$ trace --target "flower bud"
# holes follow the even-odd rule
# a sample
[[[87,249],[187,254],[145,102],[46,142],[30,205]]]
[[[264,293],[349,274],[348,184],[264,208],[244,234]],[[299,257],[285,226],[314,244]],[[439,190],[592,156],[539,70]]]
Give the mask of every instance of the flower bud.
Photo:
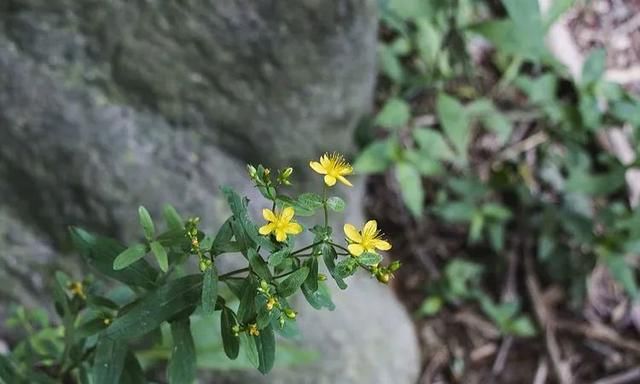
[[[289,178],[291,175],[293,171],[293,168],[291,167],[287,167],[282,173],[282,178],[285,179]]]
[[[284,311],[285,315],[290,319],[295,319],[297,315],[297,311],[296,313],[292,308],[286,308]]]
[[[327,280],[327,276],[325,274],[321,273],[319,273],[318,276],[318,281],[325,281]]]
[[[247,164],[247,170],[249,175],[251,179],[255,179],[257,175],[257,171],[255,167],[249,164]]]
[[[269,287],[268,283],[264,280],[261,280],[260,285],[262,291],[267,292],[269,291]]]
[[[396,260],[397,261],[393,261],[389,266],[388,269],[390,272],[394,272],[398,270],[401,266],[401,265],[400,261]]]
[[[389,282],[390,278],[390,274],[386,272],[384,272],[376,275],[376,277],[378,281],[384,284],[386,284]]]
[[[249,335],[254,336],[259,336],[260,334],[260,332],[257,326],[257,324],[253,323],[248,326],[248,331]]]

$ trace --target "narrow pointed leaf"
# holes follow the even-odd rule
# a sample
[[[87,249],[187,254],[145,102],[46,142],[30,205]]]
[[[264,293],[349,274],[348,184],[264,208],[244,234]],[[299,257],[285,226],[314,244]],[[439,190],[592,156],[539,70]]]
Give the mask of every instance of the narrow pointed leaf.
[[[211,314],[214,312],[218,294],[218,275],[216,270],[215,265],[211,265],[204,273],[202,295],[202,309],[205,314]]]
[[[260,335],[255,338],[258,352],[259,364],[258,369],[261,373],[266,374],[272,369],[275,361],[275,354],[276,350],[274,330],[271,325],[270,325],[260,331]]]
[[[113,270],[120,270],[125,268],[139,260],[145,256],[147,252],[147,248],[146,245],[137,243],[133,245],[126,249],[118,255],[115,259],[113,263]]]
[[[196,354],[194,342],[191,330],[189,318],[184,318],[171,323],[171,332],[173,343],[171,358],[168,365],[168,376],[170,384],[190,384],[195,380],[196,370]]]
[[[107,337],[103,335],[99,340],[96,348],[93,367],[93,380],[94,384],[111,384],[120,382],[120,377],[123,370],[125,360],[128,350],[125,342]]]
[[[290,275],[278,285],[278,292],[281,296],[286,297],[291,296],[300,287],[307,277],[309,273],[309,268],[305,267],[302,267]]]
[[[227,307],[223,307],[221,314],[221,332],[224,350],[226,355],[231,359],[236,359],[238,355],[239,351],[240,341],[238,336],[234,335],[232,328],[237,324],[237,321],[235,313]]]
[[[175,208],[171,205],[168,204],[164,206],[163,213],[164,218],[170,230],[184,230],[184,221],[180,215]]]
[[[167,253],[164,247],[157,241],[153,241],[150,243],[150,247],[155,257],[159,267],[163,272],[167,272],[168,268],[168,258]]]
[[[142,226],[146,239],[150,240],[154,237],[155,233],[155,227],[152,219],[148,211],[144,206],[140,206],[138,210],[140,225]]]

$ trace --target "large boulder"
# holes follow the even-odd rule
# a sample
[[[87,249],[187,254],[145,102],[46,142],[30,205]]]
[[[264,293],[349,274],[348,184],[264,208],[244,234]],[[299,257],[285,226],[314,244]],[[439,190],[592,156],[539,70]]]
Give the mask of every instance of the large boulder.
[[[350,151],[354,126],[369,105],[375,76],[376,17],[374,0],[226,1],[203,0],[145,1],[7,0],[0,2],[0,240],[0,278],[6,282],[0,292],[0,301],[18,300],[30,305],[41,303],[51,268],[61,266],[69,271],[79,264],[70,251],[65,227],[76,224],[128,241],[140,236],[134,209],[142,203],[156,216],[168,201],[186,214],[201,214],[207,227],[214,230],[229,213],[217,187],[226,184],[251,194],[244,170],[245,161],[268,162],[270,166],[299,165],[327,150]],[[312,367],[277,369],[262,382],[409,383],[415,381],[419,364],[415,335],[410,320],[389,290],[364,276],[355,277],[348,292],[335,292],[336,312],[317,312],[300,301],[303,346],[322,353]],[[355,188],[348,197],[356,209],[352,221],[360,221],[361,188]],[[310,184],[305,165],[297,175],[301,188]],[[253,380],[253,373],[238,373],[228,379],[234,381]]]

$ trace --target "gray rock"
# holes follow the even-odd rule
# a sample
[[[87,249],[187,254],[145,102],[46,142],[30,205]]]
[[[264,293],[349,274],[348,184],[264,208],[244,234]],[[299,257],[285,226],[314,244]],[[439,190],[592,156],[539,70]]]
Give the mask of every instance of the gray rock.
[[[0,290],[0,301],[18,300],[30,305],[42,302],[51,270],[58,267],[77,272],[77,258],[69,249],[66,226],[78,225],[127,241],[140,237],[136,214],[137,205],[145,205],[157,218],[164,203],[170,202],[186,215],[201,214],[207,228],[216,228],[230,213],[217,188],[227,184],[253,196],[255,214],[262,208],[245,176],[244,161],[269,161],[269,166],[297,165],[298,189],[319,185],[319,177],[311,178],[305,162],[326,150],[349,151],[355,122],[369,106],[375,73],[376,18],[374,0],[278,1],[137,1],[81,2],[69,0],[9,0],[0,2],[0,128],[0,280],[9,282]],[[227,378],[232,382],[254,381],[285,383],[414,383],[419,365],[413,325],[390,291],[364,275],[351,279],[350,290],[334,292],[336,312],[316,312],[302,300],[297,303],[305,348],[319,351],[321,358],[311,366],[280,369],[263,378],[251,372],[238,372]],[[360,222],[361,187],[347,195],[355,210],[350,221]]]

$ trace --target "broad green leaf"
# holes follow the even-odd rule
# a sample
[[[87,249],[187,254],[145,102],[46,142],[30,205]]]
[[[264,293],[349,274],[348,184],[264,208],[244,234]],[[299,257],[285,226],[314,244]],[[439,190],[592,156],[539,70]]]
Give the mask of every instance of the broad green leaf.
[[[309,272],[303,284],[312,292],[315,292],[318,288],[318,261],[315,256],[309,258],[305,261],[303,265],[309,269]]]
[[[258,352],[259,364],[258,368],[261,373],[266,374],[272,369],[275,361],[275,354],[276,350],[275,339],[275,335],[272,327],[270,325],[260,331],[260,335],[255,338],[257,348]]]
[[[113,264],[114,260],[125,248],[115,240],[95,235],[77,227],[71,227],[70,232],[74,246],[82,256],[87,264],[102,274],[122,282],[128,285],[148,289],[155,287],[155,283],[158,273],[144,260],[140,260],[123,270],[117,271],[113,269]]]
[[[424,204],[424,193],[421,176],[417,169],[412,164],[405,162],[401,162],[396,165],[395,171],[395,175],[400,187],[402,197],[407,207],[414,217],[419,217],[422,215]]]
[[[384,44],[378,44],[378,60],[380,64],[381,72],[391,79],[391,80],[397,83],[403,82],[404,74],[404,70],[402,65],[399,59],[394,51],[388,45]]]
[[[441,204],[434,208],[434,213],[435,213],[446,221],[451,222],[470,222],[472,218],[475,211],[475,207],[471,203],[464,201],[455,201]]]
[[[313,211],[322,207],[323,205],[323,200],[321,196],[315,193],[303,193],[298,197],[298,201],[299,205]]]
[[[547,73],[536,78],[532,78],[523,76],[516,79],[515,84],[525,92],[526,92],[531,102],[541,105],[545,105],[551,103],[555,103],[558,84],[558,78],[553,73]]]
[[[518,317],[509,323],[508,328],[509,332],[514,335],[520,337],[532,337],[537,334],[536,329],[534,324],[528,316],[522,316]]]
[[[340,289],[346,289],[347,285],[344,281],[338,274],[336,270],[335,260],[337,259],[337,253],[333,247],[325,243],[321,245],[321,250],[323,257],[324,262],[327,269],[336,282],[336,283]]]
[[[93,384],[111,384],[120,382],[120,378],[128,351],[125,341],[120,340],[116,340],[104,335],[99,338],[96,348],[93,366]]]
[[[152,218],[147,210],[144,206],[140,206],[138,210],[140,225],[142,226],[146,239],[150,240],[154,237],[155,233],[155,227]]]
[[[120,270],[125,268],[141,259],[145,256],[148,251],[146,245],[138,243],[131,246],[123,251],[117,256],[113,262],[113,270]]]
[[[124,365],[119,384],[146,384],[147,382],[142,368],[135,355],[130,351],[128,351],[126,356]]]
[[[355,259],[351,257],[347,257],[336,264],[335,272],[338,277],[343,279],[352,275],[356,272],[358,263]]]
[[[574,170],[567,179],[565,187],[568,192],[582,193],[588,195],[606,195],[614,192],[623,187],[625,182],[623,169],[620,168],[607,173],[595,174],[590,174],[582,170]]]
[[[554,0],[551,4],[550,8],[546,12],[544,19],[544,26],[545,30],[549,28],[554,23],[566,12],[573,7],[576,1],[574,0]]]
[[[389,10],[395,13],[403,19],[409,19],[426,17],[430,17],[434,14],[433,3],[435,2],[420,0],[394,0],[389,2]]]
[[[422,128],[417,128],[413,130],[413,136],[419,148],[419,153],[427,158],[445,160],[449,160],[454,159],[455,155],[442,136],[441,133],[432,129]]]
[[[366,266],[375,266],[379,264],[382,260],[382,256],[376,253],[368,252],[366,252],[355,258],[359,264]]]
[[[437,314],[440,310],[442,308],[443,304],[442,298],[438,296],[428,296],[423,302],[418,311],[419,314],[425,316],[431,316]]]
[[[385,139],[383,140],[377,140],[363,149],[357,157],[354,163],[354,169],[359,173],[379,173],[384,171],[390,167],[393,161],[394,151],[396,144],[394,140],[390,139]]]
[[[404,159],[409,163],[423,176],[428,177],[432,177],[437,176],[443,174],[444,168],[440,160],[435,159],[430,157],[422,151],[418,151],[413,149],[409,149],[404,152]]]
[[[480,120],[484,128],[495,133],[500,145],[504,145],[510,137],[512,130],[511,122],[496,108],[490,99],[484,98],[480,98],[466,106],[469,116]]]
[[[171,322],[171,330],[173,345],[171,356],[168,366],[168,375],[169,383],[187,384],[191,383],[195,380],[196,372],[196,354],[194,342],[191,332],[190,321],[188,317]]]
[[[97,334],[106,328],[105,319],[98,317],[84,322],[77,327],[74,332],[74,337],[77,342],[84,338]]]
[[[638,287],[634,268],[627,263],[621,255],[612,255],[605,258],[605,262],[614,279],[619,282],[632,299],[637,300],[639,297],[639,289]]]
[[[236,251],[232,244],[233,232],[231,225],[232,218],[229,218],[222,224],[217,233],[214,239],[213,243],[211,247],[211,252],[216,256],[223,253]]]
[[[284,204],[284,207],[289,206],[294,208],[295,214],[297,216],[311,216],[316,212],[308,207],[306,207],[301,205],[297,200],[285,195],[276,195],[276,199]]]
[[[268,265],[272,267],[275,267],[279,265],[289,257],[291,250],[289,247],[285,247],[275,252],[270,255],[268,261]]]
[[[256,336],[252,336],[247,333],[240,333],[240,340],[247,359],[255,368],[259,367],[260,363],[258,350]]]
[[[387,128],[400,128],[407,125],[411,116],[410,106],[404,100],[396,98],[390,98],[378,113],[375,119],[375,124]]]
[[[178,314],[194,310],[201,300],[202,276],[200,274],[186,276],[170,281],[149,293],[136,303],[132,304],[128,311],[115,319],[111,325],[104,331],[103,336],[119,340],[142,336],[154,330],[163,322],[171,319]]]
[[[218,295],[218,275],[216,267],[212,264],[204,273],[202,293],[202,308],[204,313],[209,315],[214,313]]]
[[[166,204],[163,209],[163,215],[166,222],[170,230],[184,230],[184,221],[175,208],[172,205]]]
[[[0,383],[7,384],[11,384],[15,383],[18,384],[22,384],[26,382],[23,379],[19,374],[15,366],[8,356],[0,354]]]
[[[592,84],[598,81],[602,76],[606,68],[606,51],[601,48],[592,50],[583,65],[581,77],[580,81],[584,85]]]
[[[329,291],[325,283],[323,282],[319,282],[317,291],[312,292],[304,286],[303,284],[301,288],[304,295],[306,299],[312,307],[319,310],[323,308],[326,308],[331,311],[335,310],[335,306],[331,299]]]
[[[231,309],[227,307],[223,307],[221,314],[221,319],[220,323],[221,327],[221,332],[224,350],[227,356],[231,359],[236,359],[238,355],[240,342],[239,337],[235,335],[232,329],[234,326],[238,324],[235,313]]]
[[[482,232],[485,222],[485,218],[480,212],[475,212],[472,217],[472,218],[469,230],[469,242],[474,243],[478,242],[481,238]]]
[[[526,49],[536,56],[539,57],[543,55],[545,51],[544,40],[545,32],[537,0],[502,0],[507,12],[517,29],[517,38],[522,46],[522,50]]]
[[[637,127],[640,127],[640,101],[630,102],[632,101],[620,101],[612,104],[611,106],[610,113],[616,118],[622,122],[627,122]]]
[[[470,126],[466,112],[462,104],[454,98],[444,93],[440,93],[437,98],[436,103],[436,112],[443,129],[445,133],[461,158],[463,163],[466,163],[467,155],[467,150],[471,136]]]
[[[151,251],[152,251],[160,268],[163,272],[167,272],[169,263],[168,262],[168,256],[166,251],[164,247],[157,241],[152,241],[150,244]]]
[[[342,212],[345,208],[345,202],[341,198],[336,196],[332,196],[327,199],[327,207],[332,210],[336,212]]]
[[[248,257],[251,269],[255,273],[262,279],[267,281],[271,281],[271,274],[267,265],[263,258],[259,255],[255,249],[252,248],[248,250]]]
[[[291,274],[278,284],[278,294],[283,297],[287,297],[295,293],[298,288],[300,287],[307,277],[309,273],[309,268],[305,267],[302,267]]]
[[[255,277],[252,275],[248,275],[245,279],[243,285],[242,294],[240,298],[240,302],[238,308],[237,315],[242,323],[247,323],[253,320],[256,315],[255,298],[257,294],[257,290],[258,284]]]

